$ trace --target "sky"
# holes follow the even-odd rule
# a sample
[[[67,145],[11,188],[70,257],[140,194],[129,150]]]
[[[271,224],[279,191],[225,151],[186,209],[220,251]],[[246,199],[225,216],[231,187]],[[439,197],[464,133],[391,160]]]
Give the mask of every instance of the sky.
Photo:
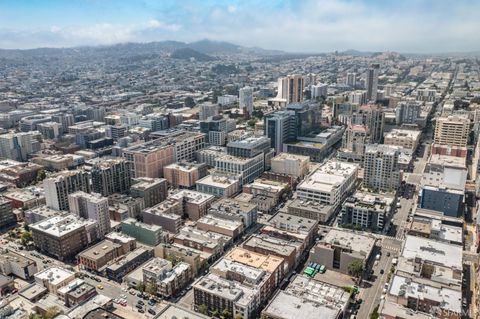
[[[90,45],[106,45],[129,42],[145,42],[171,40],[190,42],[205,39],[225,41],[249,47],[258,47],[296,52],[327,52],[353,49],[365,51],[392,51],[414,53],[428,53],[480,51],[480,0],[231,0],[10,0],[0,0],[0,49],[22,49],[42,47],[66,47]]]

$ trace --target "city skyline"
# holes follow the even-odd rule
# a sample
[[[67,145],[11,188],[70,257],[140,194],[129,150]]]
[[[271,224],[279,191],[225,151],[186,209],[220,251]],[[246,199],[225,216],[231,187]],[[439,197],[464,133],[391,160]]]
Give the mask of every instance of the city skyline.
[[[45,1],[6,1],[0,4],[0,49],[26,49],[42,47],[68,47],[106,45],[130,42],[150,42],[170,40],[192,42],[204,39],[229,42],[248,47],[253,46],[290,52],[318,53],[353,49],[363,51],[395,51],[405,53],[439,53],[480,51],[478,30],[480,23],[475,14],[480,8],[480,4],[470,0],[452,1],[411,0],[399,2],[387,1],[379,3],[370,0],[280,1],[166,1],[132,0],[119,2],[109,0]]]

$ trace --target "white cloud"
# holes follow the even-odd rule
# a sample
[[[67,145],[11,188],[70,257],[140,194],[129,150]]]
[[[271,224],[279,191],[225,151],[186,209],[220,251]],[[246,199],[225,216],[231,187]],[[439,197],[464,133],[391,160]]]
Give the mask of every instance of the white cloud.
[[[404,0],[396,2],[384,1],[379,4],[367,3],[362,0],[304,0],[292,1],[290,6],[277,7],[259,2],[254,8],[249,1],[239,2],[235,5],[217,5],[205,8],[200,1],[190,2],[177,10],[161,11],[155,12],[156,18],[133,24],[118,24],[102,23],[91,25],[62,27],[54,26],[42,31],[0,30],[0,47],[65,46],[92,44],[108,44],[131,41],[152,41],[169,40],[192,41],[206,38],[234,42],[242,45],[301,52],[320,52],[349,49],[370,50],[394,50],[404,52],[435,52],[480,50],[480,19],[476,18],[480,10],[480,3],[466,0]]]

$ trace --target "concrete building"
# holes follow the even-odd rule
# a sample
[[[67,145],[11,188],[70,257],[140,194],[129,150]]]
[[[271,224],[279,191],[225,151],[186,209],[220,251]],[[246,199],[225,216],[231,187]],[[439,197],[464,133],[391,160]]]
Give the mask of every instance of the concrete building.
[[[434,143],[446,146],[465,147],[466,148],[470,130],[470,121],[468,117],[460,116],[450,116],[446,117],[441,117],[436,119],[434,139]]]
[[[222,156],[226,154],[226,147],[216,146],[210,146],[208,147],[200,150],[195,153],[196,158],[197,162],[207,164],[207,166],[212,167],[216,166],[215,165],[215,159]]]
[[[209,274],[200,278],[193,284],[194,296],[194,308],[197,312],[201,306],[206,306],[209,317],[215,312],[220,313],[225,310],[232,314],[233,317],[237,316],[241,316],[246,319],[252,319],[257,317],[256,313],[259,307],[259,289],[254,287],[248,286],[241,283],[225,279],[215,274]]]
[[[356,86],[356,73],[352,72],[348,72],[346,78],[345,84],[351,87],[351,88],[355,88]]]
[[[364,174],[363,183],[365,187],[380,191],[395,191],[399,187],[401,180],[401,173],[399,167],[399,153],[400,155],[399,147],[379,144],[366,145],[364,160]]]
[[[299,275],[297,275],[286,289],[278,291],[271,300],[267,306],[262,312],[262,317],[270,319],[294,319],[298,318],[311,319],[332,319],[343,318],[350,301],[350,295],[343,288],[320,282],[310,278]]]
[[[263,136],[258,137],[248,137],[234,141],[230,141],[227,145],[227,154],[234,156],[242,157],[247,158],[252,158],[262,153],[266,155],[271,153],[270,142],[270,138]],[[270,161],[270,159],[267,160]]]
[[[377,100],[378,86],[378,78],[380,69],[380,65],[378,63],[374,63],[369,66],[369,67],[367,71],[366,78],[366,82],[367,96],[366,94],[367,101],[374,102],[378,101]]]
[[[13,213],[11,202],[11,201],[1,196],[0,201],[0,229],[4,227],[9,226],[15,223],[16,221],[15,215]]]
[[[111,261],[122,255],[122,246],[108,240],[104,240],[93,246],[85,250],[78,254],[77,258],[80,269],[85,269],[89,270],[98,271],[106,265]]]
[[[462,308],[462,292],[444,287],[437,287],[434,285],[430,285],[414,278],[412,278],[394,275],[388,292],[387,299],[409,309],[434,316],[435,318],[456,319],[461,318]]]
[[[243,223],[245,229],[256,224],[257,220],[257,207],[255,204],[249,203],[244,202],[233,199],[228,198],[224,198],[212,204],[208,212],[209,215],[214,216],[220,218],[231,220],[235,220],[239,221]]]
[[[221,172],[231,173],[240,175],[241,177],[240,183],[243,185],[252,182],[256,178],[260,176],[264,171],[264,167],[265,161],[264,154],[259,154],[250,158],[240,157],[229,155],[224,155],[215,159],[215,169]]]
[[[350,92],[348,95],[348,99],[349,103],[355,104],[362,105],[366,103],[366,98],[367,94],[366,91],[362,90],[355,90],[357,91]]]
[[[327,223],[333,215],[335,208],[334,206],[327,204],[314,200],[306,200],[297,198],[291,201],[286,204],[286,213],[290,215],[311,219],[315,220],[322,224]]]
[[[55,267],[50,267],[34,275],[36,283],[44,287],[52,294],[58,294],[58,290],[63,287],[67,285],[75,279],[75,273],[63,268]]]
[[[440,212],[423,209],[417,209],[414,214],[410,226],[407,230],[408,234],[414,236],[423,237],[452,244],[463,245],[464,240],[463,235],[463,219],[444,215]]]
[[[181,190],[181,191],[171,194],[169,198],[182,204],[182,211],[184,216],[186,215],[191,220],[195,221],[197,220],[206,214],[209,208],[214,201],[215,200],[215,196],[199,192],[187,190]]]
[[[172,200],[167,200],[150,208],[148,208],[142,212],[143,221],[148,224],[152,224],[160,226],[165,230],[174,234],[178,232],[182,224],[182,204],[176,201]]]
[[[157,257],[155,257],[149,261],[142,267],[143,277],[143,283],[147,286],[151,286],[155,288],[156,294],[161,296],[164,298],[169,298],[175,295],[185,287],[192,278],[192,272],[189,264],[181,262],[173,266],[170,261]]]
[[[293,241],[280,238],[276,238],[265,234],[255,234],[251,236],[244,242],[242,247],[247,250],[265,255],[273,255],[284,259],[284,273],[286,274],[290,272],[297,264],[300,261],[299,258],[301,254],[299,247],[299,243]]]
[[[174,163],[164,167],[164,176],[168,183],[174,188],[190,188],[194,187],[196,182],[200,179],[207,175],[207,167],[205,163],[195,164],[197,163]]]
[[[238,237],[242,234],[244,230],[244,226],[243,222],[236,220],[231,220],[218,217],[211,215],[205,215],[197,221],[196,226],[199,230],[214,232],[228,236],[234,239]]]
[[[72,171],[63,171],[45,179],[43,183],[45,193],[46,203],[48,207],[58,210],[68,210],[69,208],[68,195],[77,191],[90,192],[89,176],[87,172],[79,170]]]
[[[162,202],[167,198],[168,188],[166,179],[160,178],[141,177],[133,179],[130,191],[131,196],[135,198],[142,198],[144,203],[144,207],[147,208],[154,206]]]
[[[397,146],[413,151],[415,151],[420,141],[421,131],[410,130],[398,129],[394,129],[384,134],[384,144],[389,145]]]
[[[348,275],[348,266],[351,262],[358,261],[362,263],[365,268],[367,262],[372,252],[375,242],[375,238],[350,231],[335,229],[330,229],[323,239],[311,249],[309,259],[309,261],[324,265],[329,269],[335,270]]]
[[[174,129],[169,130],[161,131],[151,133],[150,137],[156,140],[151,141],[152,145],[172,145],[174,149],[173,156],[174,154],[174,160],[170,163],[165,164],[167,165],[176,162],[186,161],[189,162],[194,161],[195,157],[195,152],[205,147],[205,136],[203,133],[186,131]]]
[[[105,197],[103,197],[99,194],[93,193],[89,194],[81,191],[68,195],[68,197],[70,212],[76,215],[81,218],[95,220],[98,224],[99,229],[101,237],[110,232],[111,228],[109,214],[109,210],[108,199]]]
[[[278,79],[278,90],[277,97],[273,101],[279,104],[284,106],[293,103],[299,103],[303,101],[304,81],[303,76],[299,75],[289,75],[285,77]]]
[[[231,237],[217,233],[209,231],[204,231],[200,229],[190,226],[185,226],[181,228],[179,233],[174,236],[173,242],[176,244],[191,248],[199,251],[204,252],[211,254],[211,259],[215,259],[222,255],[227,246],[231,243],[232,239]]]
[[[217,104],[207,103],[203,103],[199,105],[199,120],[205,120],[211,117],[218,115],[219,106]]]
[[[393,210],[392,206],[394,202],[394,197],[377,194],[373,194],[360,192],[357,192],[347,199],[343,204],[340,216],[341,224],[349,226],[360,227],[363,229],[369,229],[375,231],[380,231],[384,228],[386,220]]]
[[[284,174],[291,175],[295,177],[300,179],[304,177],[308,173],[308,169],[310,162],[309,157],[305,156],[286,153],[282,153],[272,158],[271,163],[271,171],[280,174]]]
[[[253,111],[253,88],[247,86],[240,89],[239,90],[239,107],[243,112],[243,114],[251,115]]]
[[[129,191],[131,184],[131,163],[124,159],[118,158],[120,159],[112,159],[102,160],[95,163],[91,170],[92,186],[93,191],[102,195],[103,196],[108,196],[115,193],[126,193]]]
[[[122,282],[123,278],[129,273],[133,270],[153,257],[154,253],[152,248],[142,246],[137,248],[126,255],[118,259],[113,263],[109,264],[105,269],[105,273],[108,278],[114,280],[118,282]]]
[[[52,217],[62,215],[67,213],[64,211],[59,211],[49,208],[45,206],[38,206],[40,207],[33,208],[28,210],[24,212],[24,220],[27,225],[39,222],[39,221]]]
[[[28,156],[40,150],[40,143],[39,141],[41,136],[39,132],[26,132],[24,133],[9,133],[0,135],[0,157],[21,161],[28,161]]]
[[[342,200],[346,197],[353,186],[355,184],[358,172],[358,165],[336,161],[328,161],[311,174],[306,177],[304,181],[297,186],[297,198],[305,200],[312,200],[331,205],[336,206],[340,204]]]
[[[155,246],[161,243],[167,242],[167,234],[163,230],[162,226],[152,225],[147,224],[137,221],[133,218],[129,218],[121,222],[121,229],[123,233],[134,238],[138,241],[144,244],[151,246]]]
[[[465,188],[467,177],[467,172],[465,159],[460,157],[446,156],[435,154],[431,156],[430,160],[427,164],[420,183],[421,188],[420,193],[420,207],[427,209],[443,212],[444,215],[456,217],[463,215],[465,196]]]
[[[321,98],[321,97],[326,98],[328,94],[328,84],[318,83],[315,85],[311,85],[310,87],[311,93],[311,97],[312,99]]]
[[[13,275],[24,280],[30,281],[33,277],[38,271],[37,265],[35,261],[25,256],[23,256],[18,253],[5,248],[1,248],[0,251],[0,273],[5,276],[9,276]]]
[[[227,174],[215,172],[211,174],[204,177],[196,182],[196,187],[197,191],[208,194],[210,194],[218,198],[221,197],[231,197],[240,191],[240,178],[235,178],[236,174]]]
[[[34,224],[30,225],[34,244],[38,250],[49,255],[54,256],[60,260],[64,260],[74,256],[81,251],[91,243],[101,238],[98,227],[98,222],[91,220],[81,220],[73,214],[66,214],[68,215],[57,216],[46,219]]]
[[[421,116],[421,112],[422,106],[420,102],[414,101],[406,100],[408,101],[403,101],[398,103],[396,109],[396,125],[409,124],[417,124]]]
[[[174,157],[174,149],[173,145],[158,145],[158,143],[150,142],[144,144],[136,145],[123,150],[123,156],[127,161],[131,163],[132,171],[131,175],[134,177],[144,177],[157,178],[163,176],[163,167],[175,162]]]
[[[108,197],[109,204],[111,207],[110,211],[111,219],[117,221],[121,221],[129,217],[135,218],[139,217],[141,213],[145,207],[145,203],[143,198],[139,197],[132,197],[125,194],[113,194]],[[125,216],[125,218],[122,217]]]

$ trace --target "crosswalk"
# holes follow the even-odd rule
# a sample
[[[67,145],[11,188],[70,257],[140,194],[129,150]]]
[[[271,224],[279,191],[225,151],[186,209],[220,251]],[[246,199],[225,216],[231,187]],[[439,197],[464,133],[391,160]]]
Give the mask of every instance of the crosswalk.
[[[388,250],[394,252],[400,252],[400,247],[385,245],[387,246],[382,246],[382,247],[384,250]]]

